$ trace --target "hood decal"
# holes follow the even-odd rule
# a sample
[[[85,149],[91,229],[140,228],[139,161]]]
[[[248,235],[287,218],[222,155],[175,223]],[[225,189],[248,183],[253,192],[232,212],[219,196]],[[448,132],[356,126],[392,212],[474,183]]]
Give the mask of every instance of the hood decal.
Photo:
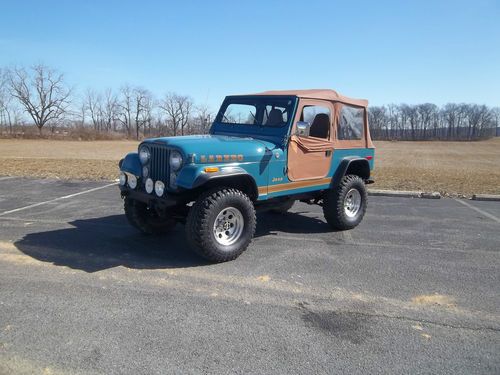
[[[221,155],[219,154],[213,155],[209,154],[211,155],[200,155],[199,163],[206,163],[225,162],[225,163],[232,162],[241,162],[245,159],[243,154],[227,154]]]

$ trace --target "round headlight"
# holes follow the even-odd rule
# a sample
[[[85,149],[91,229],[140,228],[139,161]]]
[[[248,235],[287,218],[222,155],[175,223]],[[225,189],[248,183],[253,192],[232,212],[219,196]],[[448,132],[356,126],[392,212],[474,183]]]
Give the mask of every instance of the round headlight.
[[[125,185],[127,181],[127,177],[125,173],[124,172],[120,172],[119,179],[119,183],[122,187],[123,186]]]
[[[170,158],[169,163],[173,171],[175,171],[179,170],[182,165],[183,159],[182,160],[182,155],[177,151],[173,150],[170,154]]]
[[[149,173],[149,168],[147,166],[143,166],[142,171],[142,173],[144,178],[148,177]]]
[[[148,178],[145,183],[145,189],[148,194],[152,193],[154,189],[154,184],[152,179],[150,178]]]
[[[156,181],[155,186],[155,192],[157,196],[161,197],[164,193],[165,187],[164,183],[160,181]]]
[[[149,148],[145,146],[142,146],[139,151],[139,158],[142,164],[147,164],[145,163],[149,162],[151,155]]]
[[[129,187],[132,189],[135,189],[137,186],[137,179],[135,175],[129,174],[127,177]]]

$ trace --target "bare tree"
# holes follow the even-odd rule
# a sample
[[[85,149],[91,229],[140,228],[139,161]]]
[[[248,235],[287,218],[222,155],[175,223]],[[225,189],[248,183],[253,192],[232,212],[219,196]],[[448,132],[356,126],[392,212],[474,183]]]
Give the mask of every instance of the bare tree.
[[[13,119],[12,112],[12,97],[9,92],[8,85],[8,75],[7,71],[0,69],[0,127],[8,126],[10,134],[12,131]]]
[[[492,112],[484,105],[471,104],[473,105],[469,105],[468,118],[468,134],[467,139],[470,140],[475,139],[481,137],[484,130],[489,125],[487,124],[493,123],[493,119]]]
[[[107,131],[111,130],[116,131],[116,120],[118,116],[118,102],[116,96],[111,89],[106,89],[103,96],[102,111],[103,118],[106,130]]]
[[[78,118],[79,116],[78,127],[84,128],[85,124],[87,111],[86,107],[86,103],[84,99],[82,99],[79,104],[78,109]]]
[[[188,125],[193,107],[193,102],[191,98],[187,96],[184,96],[173,93],[168,93],[160,104],[160,108],[164,111],[167,117],[167,120],[171,126],[173,131],[173,135],[176,136],[179,129],[180,128],[181,135],[184,135],[186,126]]]
[[[433,132],[433,137],[436,138],[437,136],[437,127],[438,123],[435,119],[436,114],[438,111],[438,107],[434,104],[429,103],[426,103],[415,106],[416,110],[419,115],[419,120],[420,124],[419,128],[422,129],[420,138],[427,139],[427,132],[432,126]]]
[[[152,135],[152,130],[154,119],[154,114],[153,114],[156,104],[156,102],[152,94],[147,90],[145,97],[143,101],[142,110],[143,132],[144,135],[149,134],[147,135]]]
[[[131,136],[132,108],[133,95],[132,88],[128,85],[124,85],[120,90],[120,98],[117,103],[118,110],[118,114],[117,119],[122,125],[125,129],[129,138]]]
[[[196,114],[198,126],[198,131],[203,134],[207,133],[211,124],[212,117],[213,117],[212,113],[210,109],[207,105],[201,105],[196,108]]]
[[[62,74],[46,66],[40,64],[32,67],[28,71],[23,68],[15,68],[9,72],[9,82],[12,96],[16,98],[33,120],[41,135],[43,126],[50,122],[56,122],[62,118],[66,111],[69,105],[69,98],[71,90],[66,87],[64,83],[64,78]]]
[[[493,133],[497,136],[500,136],[500,107],[495,107],[490,111],[492,111],[492,115],[494,123],[495,128],[495,132]]]
[[[371,131],[371,135],[375,138],[384,138],[384,129],[388,126],[387,109],[385,106],[372,106],[368,112],[368,119]]]
[[[87,113],[89,113],[95,132],[99,132],[102,130],[104,122],[103,115],[102,103],[102,99],[101,95],[92,90],[87,90],[85,98],[85,108]]]
[[[139,141],[140,129],[145,127],[147,124],[151,125],[151,120],[152,106],[153,102],[152,95],[148,90],[141,88],[135,88],[133,91],[134,114],[134,118],[136,134],[136,139]]]

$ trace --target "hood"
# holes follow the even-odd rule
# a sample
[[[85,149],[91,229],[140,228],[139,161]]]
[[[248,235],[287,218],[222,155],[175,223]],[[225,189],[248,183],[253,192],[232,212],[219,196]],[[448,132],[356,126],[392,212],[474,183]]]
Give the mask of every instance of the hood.
[[[147,139],[143,143],[163,144],[169,147],[176,148],[186,155],[191,154],[196,154],[197,163],[203,155],[207,158],[211,155],[215,157],[218,155],[230,155],[243,156],[243,162],[257,161],[261,160],[266,151],[266,148],[272,150],[277,146],[273,143],[248,137],[239,137],[220,135],[194,135],[190,136],[186,136],[166,137]],[[239,161],[242,161],[240,156]]]

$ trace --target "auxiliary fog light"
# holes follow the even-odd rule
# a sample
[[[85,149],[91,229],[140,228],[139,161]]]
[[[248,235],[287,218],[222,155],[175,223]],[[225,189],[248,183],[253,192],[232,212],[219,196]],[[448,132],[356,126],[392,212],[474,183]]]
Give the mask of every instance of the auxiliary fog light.
[[[154,189],[154,183],[152,179],[151,178],[147,178],[145,184],[145,189],[148,194],[152,193]]]
[[[127,177],[125,173],[124,172],[120,172],[119,178],[119,182],[120,186],[124,186],[125,185],[127,181]]]
[[[135,189],[137,186],[137,180],[136,176],[132,174],[128,174],[127,178],[129,187],[132,189]]]
[[[164,183],[160,181],[156,181],[155,186],[155,192],[157,196],[161,197],[164,193],[165,187]]]

